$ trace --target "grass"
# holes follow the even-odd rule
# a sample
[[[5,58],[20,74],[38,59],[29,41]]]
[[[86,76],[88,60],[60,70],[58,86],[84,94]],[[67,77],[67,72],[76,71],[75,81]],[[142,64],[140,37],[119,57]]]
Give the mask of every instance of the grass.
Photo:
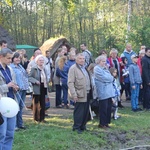
[[[148,145],[150,137],[150,112],[142,111],[144,112],[132,112],[130,108],[126,108],[118,111],[120,116],[121,114],[121,118],[117,120],[112,120],[111,126],[112,128],[108,130],[101,129],[97,128],[98,124],[98,119],[94,119],[87,124],[89,131],[82,134],[78,134],[72,131],[72,123],[73,125],[72,115],[64,116],[59,115],[53,116],[45,120],[49,122],[45,124],[41,123],[36,125],[31,119],[25,119],[25,125],[29,128],[23,131],[15,132],[15,137],[14,141],[13,150],[99,150],[112,149],[114,150],[126,148],[139,145]]]

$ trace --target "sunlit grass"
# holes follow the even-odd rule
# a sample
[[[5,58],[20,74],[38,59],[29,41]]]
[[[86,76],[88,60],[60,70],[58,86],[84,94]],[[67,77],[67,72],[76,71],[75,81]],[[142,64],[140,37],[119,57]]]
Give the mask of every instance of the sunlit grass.
[[[25,116],[25,124],[28,129],[23,131],[16,132],[15,135],[13,150],[88,150],[119,149],[137,145],[140,144],[144,145],[149,143],[150,135],[150,112],[132,112],[130,108],[126,108],[118,111],[121,118],[117,120],[112,120],[111,124],[111,129],[107,130],[101,129],[98,128],[99,120],[95,119],[87,123],[87,127],[89,130],[80,135],[76,132],[72,131],[73,120],[72,119],[72,114],[67,115],[63,116],[62,114],[49,114],[50,117],[46,118],[47,123],[45,124],[41,123],[36,125],[31,118]]]

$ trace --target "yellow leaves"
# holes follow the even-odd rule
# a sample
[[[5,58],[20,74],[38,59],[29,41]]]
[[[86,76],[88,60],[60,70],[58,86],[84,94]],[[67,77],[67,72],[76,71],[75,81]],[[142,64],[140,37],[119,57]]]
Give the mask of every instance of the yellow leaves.
[[[4,0],[5,5],[6,4],[11,7],[12,7],[12,3],[13,5],[12,0]],[[4,4],[3,3],[3,0],[1,3],[0,1],[0,5]]]

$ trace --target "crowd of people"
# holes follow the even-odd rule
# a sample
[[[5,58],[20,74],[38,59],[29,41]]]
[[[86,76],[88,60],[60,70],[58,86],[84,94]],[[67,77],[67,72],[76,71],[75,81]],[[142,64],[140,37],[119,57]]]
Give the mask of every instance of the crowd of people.
[[[118,107],[123,108],[123,105],[121,104],[123,91],[125,91],[125,99],[131,101],[131,110],[134,112],[142,111],[138,104],[143,104],[143,108],[150,112],[150,67],[150,49],[142,45],[138,55],[132,50],[131,44],[127,44],[125,49],[119,58],[118,50],[114,48],[110,49],[109,57],[106,50],[101,50],[98,57],[94,60],[91,52],[87,48],[86,43],[81,43],[80,47],[82,52],[77,54],[77,50],[73,47],[69,49],[63,44],[57,51],[57,56],[54,60],[50,56],[50,51],[46,51],[44,56],[39,48],[35,49],[32,58],[28,60],[25,50],[19,50],[13,53],[7,46],[7,41],[1,41],[0,44],[1,49],[0,52],[0,92],[1,96],[6,96],[12,98],[17,101],[20,109],[16,117],[10,118],[3,117],[5,122],[0,127],[0,149],[4,149],[8,150],[11,149],[14,136],[14,131],[17,130],[26,129],[23,122],[22,115],[22,110],[25,105],[26,93],[31,83],[33,89],[31,97],[32,101],[31,107],[33,111],[33,119],[36,124],[40,122],[45,123],[45,97],[48,93],[48,86],[51,81],[55,86],[56,95],[55,96],[56,108],[62,108],[69,109],[71,105],[74,107],[73,118],[74,122],[73,127],[73,131],[77,131],[79,134],[86,130],[86,123],[93,118],[94,112],[99,118],[99,128],[110,128],[111,118],[115,120],[121,117],[118,114]]]

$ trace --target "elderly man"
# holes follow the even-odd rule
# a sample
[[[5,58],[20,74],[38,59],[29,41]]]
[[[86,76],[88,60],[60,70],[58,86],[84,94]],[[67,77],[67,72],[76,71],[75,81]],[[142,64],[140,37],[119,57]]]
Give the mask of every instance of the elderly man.
[[[85,58],[83,54],[82,53],[78,53],[76,57],[76,64],[72,65],[70,69],[69,70],[68,77],[68,81],[69,93],[71,97],[74,101],[75,103],[74,114],[73,116],[74,120],[73,131],[75,131],[76,130],[79,134],[86,130],[86,124],[89,118],[89,105],[91,89],[91,85],[90,78],[89,74],[85,68],[84,64],[85,62]]]
[[[11,62],[13,54],[11,50],[7,48],[2,48],[2,50],[0,52],[0,92],[1,96],[8,97],[9,97],[13,99],[15,98],[14,91],[17,91],[19,88],[15,82],[15,77],[13,72],[11,68],[7,66],[11,63]],[[16,122],[16,116],[11,118],[8,118],[3,116],[4,122],[1,126],[0,124],[0,150],[11,150],[12,148],[13,141],[14,137],[14,133]]]

